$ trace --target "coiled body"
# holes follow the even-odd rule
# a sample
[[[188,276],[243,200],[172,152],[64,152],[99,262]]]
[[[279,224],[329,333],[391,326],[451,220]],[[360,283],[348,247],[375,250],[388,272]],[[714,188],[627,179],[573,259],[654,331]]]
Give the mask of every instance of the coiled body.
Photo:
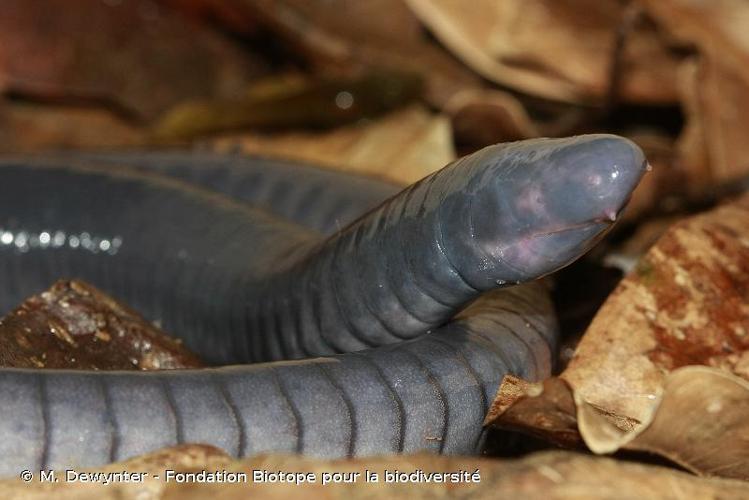
[[[96,465],[180,442],[205,442],[240,456],[266,451],[295,451],[326,457],[424,450],[451,453],[471,453],[480,441],[482,418],[502,376],[509,371],[531,379],[549,373],[556,330],[548,299],[537,284],[490,292],[504,284],[530,280],[570,262],[594,243],[610,224],[603,215],[621,208],[644,168],[642,154],[628,142],[607,135],[588,138],[518,144],[481,151],[414,185],[328,238],[218,194],[157,175],[81,166],[99,160],[8,160],[0,169],[0,273],[5,286],[0,293],[0,305],[6,310],[61,277],[80,277],[120,298],[183,339],[189,347],[217,364],[325,357],[203,370],[147,373],[0,370],[0,473],[15,474],[21,469]],[[584,173],[575,203],[590,199],[599,206],[580,208],[556,191],[550,171],[573,167]],[[328,221],[351,217],[346,213],[319,218]],[[326,181],[327,195],[337,190]],[[580,167],[581,156],[591,167]]]

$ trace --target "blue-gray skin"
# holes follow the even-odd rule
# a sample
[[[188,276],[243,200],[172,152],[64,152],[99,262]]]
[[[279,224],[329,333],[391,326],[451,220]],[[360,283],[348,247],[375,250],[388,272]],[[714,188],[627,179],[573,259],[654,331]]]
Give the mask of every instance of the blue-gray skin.
[[[491,147],[458,161],[399,194],[327,240],[227,198],[156,176],[53,164],[43,160],[9,160],[0,165],[0,279],[0,306],[6,310],[61,276],[81,277],[122,299],[184,339],[187,345],[216,363],[306,357],[380,346],[369,350],[321,358],[211,369],[167,372],[89,372],[0,369],[0,474],[13,475],[22,469],[78,467],[102,464],[180,442],[206,442],[241,456],[267,451],[295,451],[327,457],[428,450],[446,453],[472,453],[479,441],[484,414],[501,378],[508,371],[530,379],[548,374],[556,329],[548,300],[535,284],[492,292],[446,323],[482,292],[548,274],[583,254],[608,229],[645,169],[643,154],[631,142],[612,136],[586,136],[572,139],[531,141]]]
[[[184,181],[228,196],[266,210],[279,217],[287,219],[301,226],[329,235],[343,228],[365,213],[400,191],[405,187],[374,178],[321,168],[317,166],[262,157],[248,157],[244,155],[186,151],[108,151],[104,152],[54,152],[53,158],[84,164],[126,168],[143,173],[163,175]]]

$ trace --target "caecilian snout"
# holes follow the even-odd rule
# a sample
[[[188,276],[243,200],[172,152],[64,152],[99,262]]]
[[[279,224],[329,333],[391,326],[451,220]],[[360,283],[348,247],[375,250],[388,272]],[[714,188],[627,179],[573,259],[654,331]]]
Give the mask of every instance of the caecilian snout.
[[[512,144],[498,151],[505,163],[498,161],[491,187],[476,193],[472,223],[473,236],[484,253],[492,256],[502,266],[517,270],[517,275],[534,274],[547,274],[570,263],[598,242],[618,217],[646,170],[647,164],[642,150],[631,141],[618,136],[601,134],[562,139],[542,139]]]
[[[582,224],[588,221],[614,221],[627,202],[646,169],[647,164],[644,153],[637,145],[628,139],[611,135],[591,135],[578,138],[549,156],[549,170],[544,172],[544,183],[551,209],[556,215],[560,224]]]

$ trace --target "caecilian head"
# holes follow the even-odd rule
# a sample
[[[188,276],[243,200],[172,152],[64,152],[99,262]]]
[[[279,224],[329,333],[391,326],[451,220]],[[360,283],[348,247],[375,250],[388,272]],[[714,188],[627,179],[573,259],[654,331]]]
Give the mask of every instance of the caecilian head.
[[[480,212],[472,211],[474,234],[482,250],[509,268],[516,270],[521,280],[550,273],[572,262],[589,250],[615,222],[647,168],[647,162],[641,149],[631,141],[617,136],[600,134],[564,139],[541,139],[500,146],[493,154],[490,147],[481,152],[495,155],[493,168],[487,169],[483,187],[476,190],[474,207],[480,207]]]

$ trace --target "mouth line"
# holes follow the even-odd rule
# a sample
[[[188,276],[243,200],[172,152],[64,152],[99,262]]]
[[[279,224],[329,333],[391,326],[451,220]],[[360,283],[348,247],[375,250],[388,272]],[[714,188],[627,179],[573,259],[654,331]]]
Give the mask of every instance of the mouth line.
[[[530,235],[531,238],[554,235],[577,230],[586,228],[590,226],[603,224],[605,226],[611,226],[615,221],[615,217],[612,221],[611,217],[604,216],[592,219],[576,224],[567,226],[560,228],[535,232]]]

